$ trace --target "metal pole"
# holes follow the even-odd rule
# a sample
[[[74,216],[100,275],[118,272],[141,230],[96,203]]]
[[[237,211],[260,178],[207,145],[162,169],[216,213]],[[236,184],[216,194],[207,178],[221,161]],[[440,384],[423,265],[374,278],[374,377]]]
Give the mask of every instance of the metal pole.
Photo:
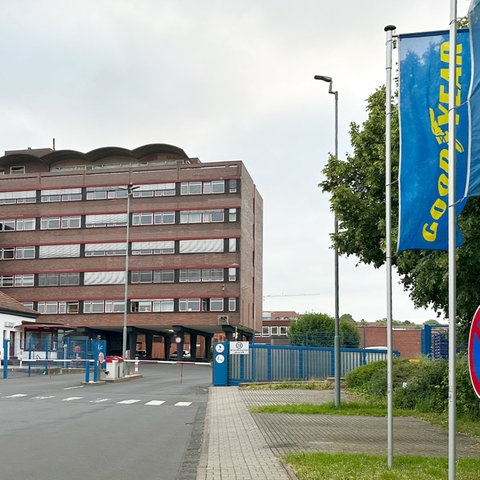
[[[128,292],[128,279],[129,257],[129,234],[130,212],[130,198],[132,191],[132,185],[127,185],[127,212],[126,235],[126,242],[125,265],[125,271],[124,294],[124,312],[123,325],[122,348],[122,356],[125,360],[126,357],[127,343],[127,314]]]
[[[449,106],[448,129],[448,151],[449,165],[448,198],[449,207],[448,222],[448,254],[449,276],[449,388],[448,429],[449,433],[448,448],[448,480],[455,480],[456,476],[456,261],[455,257],[456,251],[456,155],[455,147],[456,135],[455,115],[456,111],[455,105],[456,95],[456,43],[457,28],[456,24],[457,12],[457,0],[451,0],[450,5],[449,65]]]
[[[334,310],[335,322],[334,345],[334,360],[335,394],[335,408],[339,408],[341,401],[341,388],[340,384],[341,372],[341,360],[340,337],[339,304],[339,260],[338,249],[334,248],[334,294],[335,300]],[[335,113],[334,117],[335,127],[335,137],[334,154],[336,159],[338,159],[338,91],[333,91],[333,79],[327,76],[315,75],[314,79],[324,81],[329,83],[329,93],[334,95],[335,101]],[[338,235],[338,219],[334,210],[334,234]]]
[[[391,105],[391,101],[392,95],[391,91],[392,79],[392,56],[393,44],[392,37],[396,26],[389,25],[384,28],[387,37],[386,46],[386,125],[385,148],[385,183],[386,187],[385,191],[386,203],[386,264],[387,306],[387,347],[388,349],[387,362],[387,463],[390,469],[393,465],[393,373],[392,318],[392,259],[391,216]]]

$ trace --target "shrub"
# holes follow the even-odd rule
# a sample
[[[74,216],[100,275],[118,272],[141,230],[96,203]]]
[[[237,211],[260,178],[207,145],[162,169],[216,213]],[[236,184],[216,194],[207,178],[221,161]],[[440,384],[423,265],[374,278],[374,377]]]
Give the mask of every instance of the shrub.
[[[432,360],[424,358],[417,362],[394,358],[393,363],[392,377],[393,383],[393,403],[396,408],[409,409],[416,409],[422,412],[434,412],[441,413],[448,410],[449,383],[449,364],[447,360]],[[346,379],[346,387],[376,400],[387,397],[387,361],[378,361],[359,368],[347,374]],[[480,400],[476,395],[471,383],[466,355],[461,355],[456,362],[456,387],[457,411],[459,415],[466,415],[480,418]]]

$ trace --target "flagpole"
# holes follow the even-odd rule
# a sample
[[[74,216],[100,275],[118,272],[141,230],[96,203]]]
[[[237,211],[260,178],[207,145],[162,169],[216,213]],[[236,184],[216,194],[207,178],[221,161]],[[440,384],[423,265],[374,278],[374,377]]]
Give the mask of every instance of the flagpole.
[[[449,59],[449,106],[448,129],[448,156],[449,162],[448,201],[449,205],[448,216],[448,260],[449,294],[449,376],[448,398],[449,400],[448,415],[448,480],[455,480],[456,476],[456,260],[455,256],[456,252],[456,155],[455,147],[456,135],[455,115],[456,111],[455,107],[456,93],[456,72],[457,0],[450,0]]]
[[[393,465],[393,372],[392,325],[392,262],[391,229],[391,107],[392,67],[393,33],[396,27],[392,25],[388,25],[384,29],[387,38],[386,43],[386,120],[385,153],[385,167],[386,225],[386,269],[387,279],[386,283],[387,287],[387,348],[388,352],[387,359],[387,463],[390,469]]]

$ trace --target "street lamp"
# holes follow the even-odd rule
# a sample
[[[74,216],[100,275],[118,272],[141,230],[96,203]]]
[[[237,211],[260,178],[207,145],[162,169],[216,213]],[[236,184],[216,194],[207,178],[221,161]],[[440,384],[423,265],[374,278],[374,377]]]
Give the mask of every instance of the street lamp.
[[[134,190],[138,188],[133,186],[130,184],[126,187],[127,197],[127,206],[126,211],[127,215],[126,224],[126,242],[125,265],[125,270],[124,293],[124,312],[123,325],[122,348],[122,356],[125,360],[126,356],[127,346],[127,313],[128,291],[128,280],[129,258],[129,245],[130,223],[130,198]]]
[[[335,303],[335,323],[334,346],[334,365],[335,387],[335,406],[337,409],[340,405],[340,385],[341,367],[340,344],[339,305],[339,272],[338,251],[336,247],[334,250],[334,281]],[[323,81],[329,83],[329,89],[328,93],[333,94],[335,99],[335,113],[334,117],[335,125],[335,148],[334,152],[335,158],[338,158],[338,91],[333,91],[333,81],[332,77],[319,75],[315,75],[313,79]],[[338,235],[338,219],[334,210],[334,234]]]

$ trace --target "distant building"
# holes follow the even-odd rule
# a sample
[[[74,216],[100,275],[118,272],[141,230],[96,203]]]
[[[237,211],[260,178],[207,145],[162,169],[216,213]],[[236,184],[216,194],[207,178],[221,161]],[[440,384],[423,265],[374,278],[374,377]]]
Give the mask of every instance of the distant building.
[[[290,344],[287,334],[289,326],[292,322],[297,321],[299,317],[298,313],[294,311],[264,311],[262,317],[262,327],[261,332],[256,334],[255,339],[255,343],[269,344],[288,345]]]
[[[153,144],[131,150],[114,147],[101,148],[85,153],[69,150],[34,149],[9,151],[0,159],[0,289],[26,306],[41,313],[41,323],[61,324],[91,338],[106,339],[109,353],[121,353],[124,321],[128,329],[128,349],[133,357],[138,349],[147,357],[168,357],[173,350],[189,351],[192,359],[209,357],[213,335],[220,333],[231,339],[234,332],[241,338],[252,339],[255,332],[261,329],[262,289],[263,201],[243,163],[239,161],[203,163],[173,145]]]
[[[400,356],[406,358],[418,358],[422,352],[422,330],[417,327],[394,327],[392,330],[392,348],[400,353]],[[360,335],[360,348],[379,346],[383,347],[387,347],[387,330],[386,326],[380,326],[373,324],[371,325],[358,325],[357,328]]]
[[[29,338],[25,330],[27,324],[35,325],[35,319],[40,315],[16,300],[1,292],[0,293],[0,329],[2,333],[2,337],[3,341],[0,345],[0,359],[4,360],[4,341],[8,339],[7,360],[19,358]]]

